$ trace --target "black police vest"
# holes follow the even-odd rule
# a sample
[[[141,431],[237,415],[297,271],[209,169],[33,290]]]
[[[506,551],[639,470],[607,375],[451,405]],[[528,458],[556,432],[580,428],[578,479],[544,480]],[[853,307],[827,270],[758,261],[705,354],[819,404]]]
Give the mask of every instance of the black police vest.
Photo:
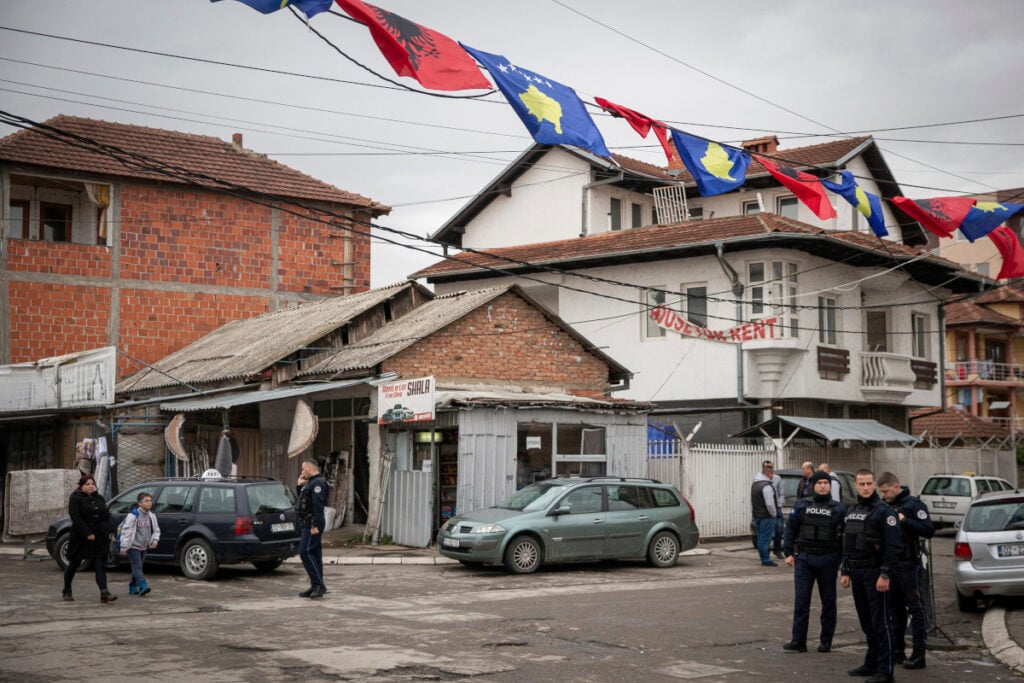
[[[837,531],[838,525],[834,523],[832,518],[833,504],[829,502],[822,503],[811,501],[805,509],[796,543],[801,549],[819,552],[838,552],[840,549]]]
[[[300,493],[299,498],[298,505],[296,509],[300,522],[306,525],[310,525],[313,520],[313,513],[312,498],[314,487],[318,484],[326,488],[326,483],[320,475],[316,475],[305,484]]]
[[[852,508],[845,518],[844,547],[844,553],[849,561],[866,566],[873,566],[881,563],[883,539],[877,529],[868,524],[880,501],[876,499],[871,505],[858,504]]]

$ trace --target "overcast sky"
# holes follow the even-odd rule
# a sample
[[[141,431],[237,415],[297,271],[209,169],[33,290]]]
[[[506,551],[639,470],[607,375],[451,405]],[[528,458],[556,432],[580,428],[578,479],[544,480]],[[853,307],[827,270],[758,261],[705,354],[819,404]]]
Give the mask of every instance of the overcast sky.
[[[824,142],[833,133],[874,133],[906,196],[924,197],[1024,187],[1024,99],[1020,91],[1020,29],[1024,22],[1024,3],[1015,0],[966,3],[961,0],[864,1],[855,5],[815,1],[519,0],[501,3],[472,0],[376,0],[381,7],[573,87],[586,102],[601,96],[704,137],[729,142],[776,133],[784,148]],[[400,90],[345,60],[286,10],[265,16],[236,1],[180,0],[0,0],[0,27],[192,57],[182,60],[0,29],[0,109],[38,121],[69,114],[215,136],[227,140],[240,131],[247,147],[334,185],[394,207],[380,224],[426,237],[533,141],[499,93],[480,100],[444,99]],[[418,87],[414,80],[395,76],[362,25],[322,13],[310,23],[351,57],[394,80]],[[389,284],[434,261],[441,250],[418,242],[428,253],[374,241],[372,286]],[[611,150],[661,166],[665,159],[655,141],[640,139],[622,120],[594,117]],[[201,62],[197,59],[313,75],[307,78]],[[998,117],[1004,119],[933,127],[928,125]],[[0,123],[0,137],[15,130]]]

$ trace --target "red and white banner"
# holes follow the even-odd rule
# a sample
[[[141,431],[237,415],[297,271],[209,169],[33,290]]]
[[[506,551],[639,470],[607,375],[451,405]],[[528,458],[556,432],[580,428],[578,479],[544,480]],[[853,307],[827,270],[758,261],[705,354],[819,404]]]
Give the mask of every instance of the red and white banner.
[[[776,338],[777,318],[771,317],[745,323],[723,330],[712,330],[695,324],[688,321],[676,312],[664,307],[657,307],[650,310],[649,315],[653,322],[662,328],[688,336],[726,343],[741,343],[747,341]]]

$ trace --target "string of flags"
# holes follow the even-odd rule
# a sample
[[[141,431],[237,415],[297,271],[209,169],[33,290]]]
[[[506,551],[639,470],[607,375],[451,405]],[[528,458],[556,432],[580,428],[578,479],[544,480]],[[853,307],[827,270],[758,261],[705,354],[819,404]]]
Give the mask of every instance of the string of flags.
[[[361,0],[237,0],[265,14],[291,6],[309,18],[329,10],[335,3],[355,20],[367,26],[376,45],[398,75],[414,78],[426,89],[450,91],[491,88],[477,64],[482,65],[537,143],[550,145],[571,144],[604,157],[612,156],[580,96],[569,86],[514,63],[504,57],[467,46],[439,32]],[[702,197],[725,193],[744,185],[749,165],[753,159],[822,220],[837,217],[825,190],[840,196],[864,215],[875,236],[887,237],[880,197],[861,188],[849,171],[840,171],[840,183],[782,165],[771,159],[681,131],[631,109],[598,96],[596,104],[614,116],[622,118],[644,139],[653,130],[671,165],[679,159],[692,176]],[[988,236],[1004,258],[998,279],[1024,276],[1024,247],[1004,222],[1024,209],[1024,205],[1007,202],[980,202],[968,197],[940,197],[918,200],[897,196],[891,200],[901,211],[940,237],[952,237],[958,229],[970,242]]]

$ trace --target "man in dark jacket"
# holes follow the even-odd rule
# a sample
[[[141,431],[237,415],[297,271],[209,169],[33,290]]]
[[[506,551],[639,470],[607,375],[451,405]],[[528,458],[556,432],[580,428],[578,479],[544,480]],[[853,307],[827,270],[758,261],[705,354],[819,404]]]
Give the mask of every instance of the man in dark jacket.
[[[892,585],[890,607],[890,620],[892,627],[895,662],[902,662],[905,669],[920,669],[926,666],[925,654],[927,644],[928,618],[921,598],[920,582],[923,569],[920,549],[922,540],[934,537],[934,528],[926,505],[919,499],[911,495],[908,487],[901,485],[897,476],[889,471],[879,476],[877,485],[880,495],[897,513],[904,546],[900,559],[892,570]],[[905,637],[909,615],[913,647],[910,659],[905,658]]]
[[[777,520],[782,514],[781,505],[772,478],[774,471],[773,464],[769,461],[764,461],[762,468],[762,472],[755,476],[751,489],[751,500],[753,521],[757,536],[757,548],[762,566],[778,566],[770,557],[770,546],[776,528]]]
[[[784,547],[786,564],[795,567],[794,578],[795,598],[791,641],[782,647],[786,652],[805,652],[812,594],[816,581],[821,601],[820,631],[818,652],[830,652],[837,622],[836,583],[841,557],[841,538],[846,507],[831,498],[831,479],[826,472],[815,472],[811,478],[813,496],[796,501],[790,514],[786,528]]]
[[[297,511],[301,529],[300,557],[310,580],[311,587],[298,596],[316,599],[321,597],[327,592],[323,577],[322,550],[322,534],[325,524],[324,506],[327,497],[328,487],[319,470],[316,460],[309,459],[302,462],[297,490],[299,499]]]
[[[847,509],[845,520],[841,585],[845,588],[852,587],[854,601],[861,628],[866,637],[868,648],[862,665],[848,672],[852,676],[867,676],[869,683],[892,683],[894,665],[889,618],[888,595],[890,584],[890,575],[901,555],[903,546],[896,513],[879,496],[875,488],[874,474],[871,470],[861,469],[855,473],[855,484],[858,497],[856,503]]]

